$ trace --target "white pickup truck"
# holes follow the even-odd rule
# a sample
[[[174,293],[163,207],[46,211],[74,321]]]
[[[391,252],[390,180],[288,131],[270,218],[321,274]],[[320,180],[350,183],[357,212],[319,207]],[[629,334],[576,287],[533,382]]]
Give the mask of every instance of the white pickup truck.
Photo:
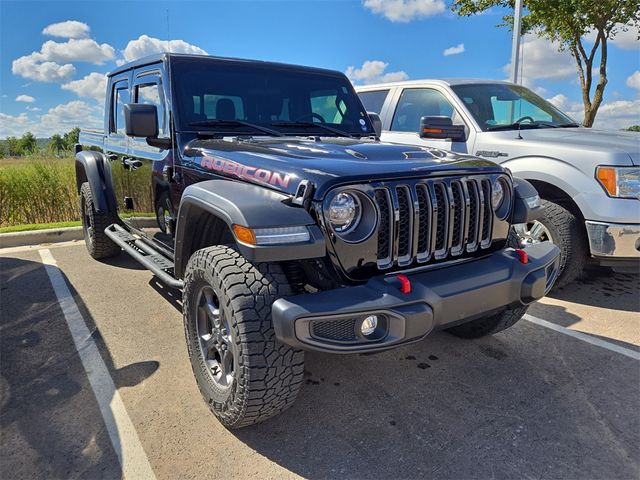
[[[529,180],[537,189],[546,207],[546,213],[540,220],[527,225],[517,225],[516,229],[524,246],[542,241],[552,241],[561,248],[561,271],[557,285],[564,285],[577,278],[590,257],[602,265],[621,270],[638,272],[640,268],[640,134],[635,132],[601,131],[584,128],[551,104],[524,87],[501,81],[471,80],[419,80],[355,87],[367,111],[377,113],[381,120],[381,140],[390,142],[440,148],[487,158],[508,167],[515,176]]]

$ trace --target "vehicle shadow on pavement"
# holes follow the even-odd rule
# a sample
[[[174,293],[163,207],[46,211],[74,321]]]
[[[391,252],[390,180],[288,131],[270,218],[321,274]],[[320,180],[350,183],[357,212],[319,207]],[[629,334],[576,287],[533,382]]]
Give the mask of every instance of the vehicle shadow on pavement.
[[[554,288],[547,296],[562,301],[616,310],[635,312],[640,312],[640,275],[613,272],[610,269],[592,266],[586,269],[582,277],[568,285],[560,288]]]
[[[97,402],[47,274],[41,263],[13,258],[0,258],[0,279],[2,307],[0,313],[0,338],[1,410],[0,414],[2,463],[2,471],[13,478],[122,478],[122,473],[117,453],[113,448]],[[135,385],[152,375],[160,367],[157,361],[139,362],[117,369],[91,316],[73,288],[67,281],[72,294],[117,388]]]
[[[234,432],[248,446],[292,472],[310,478],[637,478],[640,471],[638,457],[640,422],[637,413],[640,390],[638,382],[628,382],[638,365],[632,360],[522,321],[505,333],[473,341],[464,341],[440,332],[415,345],[374,355],[331,356],[314,353],[306,354],[305,385],[293,409],[260,425]]]

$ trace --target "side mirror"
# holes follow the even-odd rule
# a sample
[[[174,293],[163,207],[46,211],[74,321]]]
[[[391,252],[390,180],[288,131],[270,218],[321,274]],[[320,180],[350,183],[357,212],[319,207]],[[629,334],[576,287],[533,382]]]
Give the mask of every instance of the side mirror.
[[[147,138],[158,136],[158,129],[157,110],[155,105],[143,104],[125,104],[123,108],[125,124],[125,131],[127,136]]]
[[[466,141],[466,136],[465,127],[462,125],[453,125],[451,118],[444,116],[423,116],[420,121],[420,130],[419,134],[421,138],[442,139],[448,139],[454,141]]]
[[[377,113],[373,112],[367,112],[367,113],[372,124],[376,135],[378,137],[380,137],[382,132],[382,123],[380,117]]]

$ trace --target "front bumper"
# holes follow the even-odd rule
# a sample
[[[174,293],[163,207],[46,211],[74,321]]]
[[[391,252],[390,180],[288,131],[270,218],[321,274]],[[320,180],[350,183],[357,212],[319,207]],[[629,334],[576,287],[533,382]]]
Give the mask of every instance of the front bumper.
[[[638,268],[640,265],[640,225],[636,224],[615,224],[592,221],[585,222],[588,235],[591,255],[602,265],[613,266],[628,266]]]
[[[272,319],[278,341],[303,349],[339,353],[368,352],[382,350],[420,340],[433,330],[451,326],[511,307],[526,305],[543,297],[551,288],[557,276],[559,261],[559,249],[549,242],[534,245],[527,249],[529,260],[527,264],[521,263],[513,249],[504,250],[480,259],[428,271],[408,274],[411,284],[411,293],[403,294],[399,289],[400,283],[394,274],[373,278],[363,285],[278,299],[272,306]],[[369,315],[378,315],[380,329],[371,339],[360,334],[360,324]]]

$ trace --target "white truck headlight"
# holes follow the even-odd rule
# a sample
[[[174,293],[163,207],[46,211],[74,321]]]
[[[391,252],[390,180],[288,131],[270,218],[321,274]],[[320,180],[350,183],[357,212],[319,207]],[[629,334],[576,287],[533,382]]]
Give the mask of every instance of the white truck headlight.
[[[356,196],[346,192],[340,192],[332,200],[328,208],[329,220],[332,227],[336,232],[344,234],[349,232],[356,228],[361,218],[361,206],[360,201]]]
[[[624,167],[598,166],[596,169],[596,177],[598,181],[605,190],[609,196],[620,198],[633,198],[640,199],[640,167]]]

